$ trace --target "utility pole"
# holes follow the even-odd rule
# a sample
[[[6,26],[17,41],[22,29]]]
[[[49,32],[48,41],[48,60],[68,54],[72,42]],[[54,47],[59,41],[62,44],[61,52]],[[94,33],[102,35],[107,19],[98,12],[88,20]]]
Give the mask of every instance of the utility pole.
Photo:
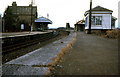
[[[92,5],[92,0],[90,0],[90,6],[89,17],[89,27],[88,34],[91,34],[91,17]]]
[[[32,16],[33,10],[32,6],[33,4],[33,0],[31,0],[31,33],[32,31]]]

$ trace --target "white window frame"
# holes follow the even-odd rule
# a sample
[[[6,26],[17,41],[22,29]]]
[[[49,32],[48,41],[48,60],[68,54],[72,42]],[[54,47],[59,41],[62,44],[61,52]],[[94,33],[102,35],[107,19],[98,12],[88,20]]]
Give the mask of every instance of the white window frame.
[[[102,16],[96,16],[92,16],[91,20],[92,22],[91,21],[92,26],[102,26]],[[98,23],[97,21],[97,17],[99,21]],[[94,21],[93,21],[93,17],[94,17]],[[94,25],[93,23],[94,22]]]

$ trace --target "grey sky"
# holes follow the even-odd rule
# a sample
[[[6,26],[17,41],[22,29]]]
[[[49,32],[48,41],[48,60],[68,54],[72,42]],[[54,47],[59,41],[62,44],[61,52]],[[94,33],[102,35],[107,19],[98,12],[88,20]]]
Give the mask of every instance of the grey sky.
[[[49,20],[50,18],[53,22],[53,24],[51,25],[48,26],[50,27],[63,27],[63,26],[65,27],[67,22],[69,22],[72,27],[73,27],[76,22],[83,19],[84,18],[84,14],[86,10],[89,10],[89,4],[90,0],[35,0],[35,5],[37,5],[38,12],[38,16],[42,16],[47,17],[47,12],[49,15]],[[99,5],[100,6],[104,7],[108,9],[113,10],[113,16],[117,18],[118,18],[118,3],[120,0],[92,0],[93,2],[92,8],[93,7],[95,7]],[[5,9],[5,7],[6,9],[9,4],[9,6],[11,5],[13,1],[16,1],[18,6],[26,6],[26,5],[28,6],[31,2],[31,0],[4,0],[0,0],[0,13],[2,13],[2,15]]]

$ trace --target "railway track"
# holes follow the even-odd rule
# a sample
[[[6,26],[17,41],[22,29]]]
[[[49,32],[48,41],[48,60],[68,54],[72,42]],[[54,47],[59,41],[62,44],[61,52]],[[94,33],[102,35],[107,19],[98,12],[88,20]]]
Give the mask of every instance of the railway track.
[[[22,48],[23,48],[36,44],[40,43],[45,41],[56,37],[57,36],[59,35],[57,34],[58,35],[54,35],[51,37],[49,36],[36,39],[25,41],[27,42],[23,42],[16,44],[18,43],[11,45],[7,46],[3,46],[2,49],[2,54],[6,54],[16,50],[18,50]]]
[[[26,37],[25,38],[26,39],[27,38],[27,41],[25,40],[24,42],[23,39],[24,39],[23,37],[22,39],[18,37],[17,39],[14,39],[16,40],[17,40],[17,42],[15,41],[15,43],[13,42],[12,44],[8,42],[11,41],[11,39],[7,40],[9,39],[7,39],[5,40],[4,38],[5,43],[7,43],[7,46],[6,44],[2,45],[2,62],[3,64],[14,59],[26,54],[39,48],[45,45],[54,41],[62,38],[67,36],[67,34],[68,36],[70,32],[67,32],[63,31],[65,32],[52,33],[48,34],[44,36],[44,35],[29,37],[30,36]],[[14,40],[13,38],[12,40],[14,41]],[[19,41],[18,40],[19,38]]]

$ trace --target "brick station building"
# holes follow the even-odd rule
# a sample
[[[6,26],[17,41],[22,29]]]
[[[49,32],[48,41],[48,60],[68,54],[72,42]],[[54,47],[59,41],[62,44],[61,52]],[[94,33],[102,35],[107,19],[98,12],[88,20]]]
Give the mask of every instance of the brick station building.
[[[3,28],[5,32],[18,32],[22,30],[23,31],[30,31],[31,29],[31,21],[34,22],[34,21],[37,17],[37,6],[32,6],[31,4],[28,6],[17,6],[16,2],[14,2],[13,1],[12,6],[8,6],[4,13],[4,18],[3,16],[4,22],[3,21],[4,25],[4,28]],[[22,28],[21,30],[21,26],[22,24]],[[31,18],[32,16],[32,20]]]

